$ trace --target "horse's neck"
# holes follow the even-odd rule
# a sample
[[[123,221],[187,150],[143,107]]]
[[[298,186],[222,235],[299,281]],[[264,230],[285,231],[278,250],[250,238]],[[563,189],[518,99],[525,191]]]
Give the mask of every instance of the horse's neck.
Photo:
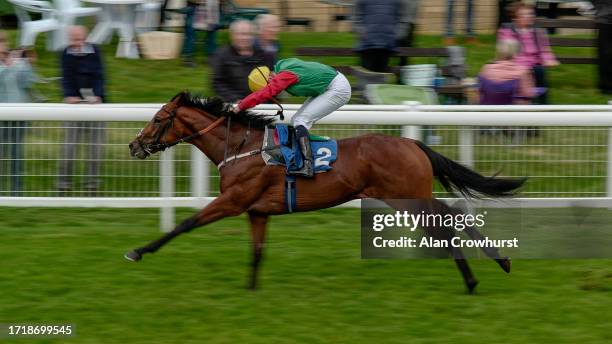
[[[220,126],[210,132],[192,141],[192,144],[205,154],[216,166],[224,159],[226,146],[226,126]],[[246,152],[261,147],[264,131],[251,129],[247,135],[247,129],[241,126],[239,128],[236,124],[236,128],[232,127],[229,140],[227,143],[228,154],[237,154]],[[246,140],[239,153],[235,151],[246,137]]]

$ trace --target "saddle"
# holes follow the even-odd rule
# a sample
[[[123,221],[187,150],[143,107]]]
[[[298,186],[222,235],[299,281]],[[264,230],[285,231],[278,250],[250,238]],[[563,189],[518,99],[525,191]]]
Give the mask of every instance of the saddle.
[[[282,165],[286,167],[286,172],[302,169],[304,158],[302,154],[294,128],[285,124],[276,124],[265,127],[263,144],[261,152],[263,159],[267,165]],[[313,151],[314,173],[321,173],[326,172],[332,169],[331,164],[337,160],[337,141],[324,136],[309,135],[312,153]],[[296,185],[296,176],[287,174],[285,177],[285,203],[289,213],[296,211],[297,202],[296,199],[297,190]]]
[[[300,149],[294,127],[284,124],[274,124],[266,127],[262,149],[262,157],[267,165],[282,165],[286,167],[287,172],[301,169],[303,164],[303,157]],[[314,169],[316,174],[326,172],[332,169],[331,164],[337,160],[337,141],[325,136],[311,135],[309,137],[313,154]]]

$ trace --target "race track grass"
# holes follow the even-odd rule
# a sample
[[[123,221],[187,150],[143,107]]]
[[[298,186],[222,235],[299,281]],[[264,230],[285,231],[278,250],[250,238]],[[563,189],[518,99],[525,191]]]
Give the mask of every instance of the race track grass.
[[[458,272],[451,260],[360,260],[358,210],[338,209],[272,218],[262,274],[261,288],[254,293],[245,289],[250,250],[246,219],[241,217],[224,220],[181,237],[154,255],[148,255],[139,263],[129,263],[122,258],[123,252],[158,237],[156,210],[0,208],[0,323],[29,322],[73,323],[76,327],[76,337],[60,339],[18,339],[6,343],[384,343],[612,343],[612,260],[515,260],[512,273],[508,276],[489,260],[474,260],[470,263],[480,283],[476,295],[467,295]],[[179,218],[187,216],[194,210],[181,210]]]

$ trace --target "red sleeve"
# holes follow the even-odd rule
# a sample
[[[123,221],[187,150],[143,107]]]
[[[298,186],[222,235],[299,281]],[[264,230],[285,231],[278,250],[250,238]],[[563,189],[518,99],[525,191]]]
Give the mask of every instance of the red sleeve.
[[[290,86],[298,82],[300,78],[295,74],[288,71],[281,71],[270,80],[269,84],[260,90],[251,94],[245,98],[238,102],[238,106],[240,110],[246,110],[270,100],[277,95]]]

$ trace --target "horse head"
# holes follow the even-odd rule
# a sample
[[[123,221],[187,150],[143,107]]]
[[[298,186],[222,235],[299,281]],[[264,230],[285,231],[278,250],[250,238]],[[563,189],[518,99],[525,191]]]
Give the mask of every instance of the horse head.
[[[129,145],[131,156],[143,159],[157,152],[162,151],[181,142],[189,141],[203,128],[208,127],[213,121],[217,125],[229,114],[228,107],[220,98],[201,99],[199,98],[192,98],[190,94],[186,92],[181,92],[172,98],[170,102],[162,106],[159,110]],[[199,106],[194,106],[197,101]]]

